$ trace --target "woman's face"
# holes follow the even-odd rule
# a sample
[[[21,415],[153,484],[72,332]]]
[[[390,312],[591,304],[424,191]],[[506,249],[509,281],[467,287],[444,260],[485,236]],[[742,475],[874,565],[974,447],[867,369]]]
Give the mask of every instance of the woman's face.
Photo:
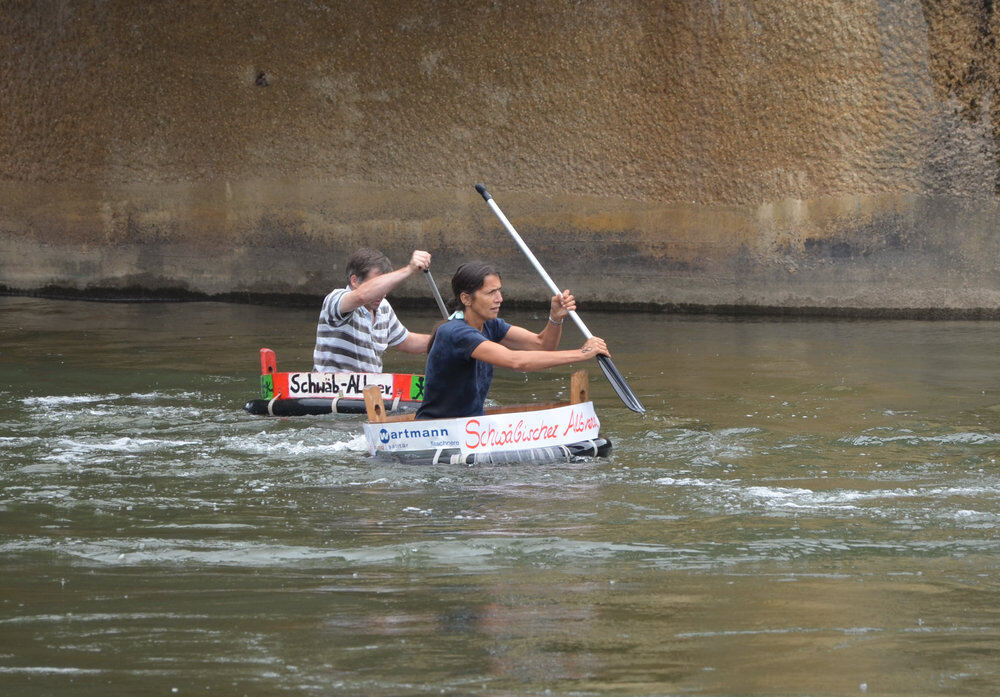
[[[503,300],[501,290],[501,282],[499,276],[491,274],[485,277],[482,286],[471,294],[463,293],[462,298],[467,313],[472,313],[485,320],[494,319],[498,316],[499,310]]]

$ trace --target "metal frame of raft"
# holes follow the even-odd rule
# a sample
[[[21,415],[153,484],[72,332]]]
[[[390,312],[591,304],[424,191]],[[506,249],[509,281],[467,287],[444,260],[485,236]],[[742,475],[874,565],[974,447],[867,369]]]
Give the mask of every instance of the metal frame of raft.
[[[453,419],[414,420],[414,414],[389,415],[381,391],[373,386],[364,390],[368,421],[363,427],[370,454],[378,460],[408,464],[538,464],[577,460],[584,457],[607,457],[612,449],[611,442],[599,434],[600,424],[589,398],[589,378],[586,370],[578,370],[571,378],[570,402],[522,405],[487,409],[485,416]]]
[[[366,414],[366,407],[363,389],[367,386],[388,390],[392,397],[387,410],[393,413],[413,412],[420,406],[423,390],[423,376],[407,374],[285,372],[277,371],[275,351],[263,347],[260,351],[261,379],[261,398],[248,401],[243,409],[252,415],[269,416],[295,416],[337,414]]]

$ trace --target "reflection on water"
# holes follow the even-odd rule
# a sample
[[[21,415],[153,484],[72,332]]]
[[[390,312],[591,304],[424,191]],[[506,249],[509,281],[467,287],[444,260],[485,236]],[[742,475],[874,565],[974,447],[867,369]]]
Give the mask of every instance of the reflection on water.
[[[257,392],[257,349],[275,348],[281,369],[308,368],[315,312],[212,304],[97,304],[0,297],[0,689],[5,695],[162,694],[807,694],[994,695],[1000,687],[998,585],[1000,406],[1000,325],[974,322],[740,321],[648,315],[587,315],[589,328],[608,339],[618,365],[650,411],[644,418],[625,409],[595,369],[590,389],[615,452],[609,460],[547,466],[407,467],[369,461],[356,417],[270,419],[245,415],[240,406]],[[548,400],[567,387],[568,368],[528,376],[498,371],[492,396],[500,402]],[[416,330],[434,323],[433,306],[405,317]],[[419,372],[419,358],[397,355],[390,366]],[[544,315],[519,314],[518,323],[544,322]]]

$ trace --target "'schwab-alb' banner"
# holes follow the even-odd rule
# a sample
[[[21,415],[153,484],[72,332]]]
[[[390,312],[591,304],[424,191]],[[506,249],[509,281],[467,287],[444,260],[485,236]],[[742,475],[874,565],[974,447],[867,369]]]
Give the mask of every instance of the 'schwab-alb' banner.
[[[600,425],[591,401],[544,410],[470,417],[466,418],[364,424],[364,430],[370,453],[436,450],[440,448],[459,448],[463,455],[481,452],[525,449],[568,444],[598,438]]]

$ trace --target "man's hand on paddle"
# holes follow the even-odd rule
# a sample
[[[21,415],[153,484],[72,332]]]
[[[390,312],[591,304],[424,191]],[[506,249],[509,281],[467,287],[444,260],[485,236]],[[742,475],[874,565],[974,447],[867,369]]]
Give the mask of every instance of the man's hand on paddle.
[[[373,269],[368,272],[366,278],[360,279],[353,275],[350,278],[351,291],[340,299],[340,312],[345,315],[362,306],[367,307],[370,312],[375,313],[385,296],[414,273],[422,271],[430,266],[431,256],[428,252],[420,250],[414,250],[410,260],[407,265],[383,274],[379,269]]]
[[[429,269],[431,261],[431,254],[425,251],[419,250],[414,250],[408,265],[414,273]]]

